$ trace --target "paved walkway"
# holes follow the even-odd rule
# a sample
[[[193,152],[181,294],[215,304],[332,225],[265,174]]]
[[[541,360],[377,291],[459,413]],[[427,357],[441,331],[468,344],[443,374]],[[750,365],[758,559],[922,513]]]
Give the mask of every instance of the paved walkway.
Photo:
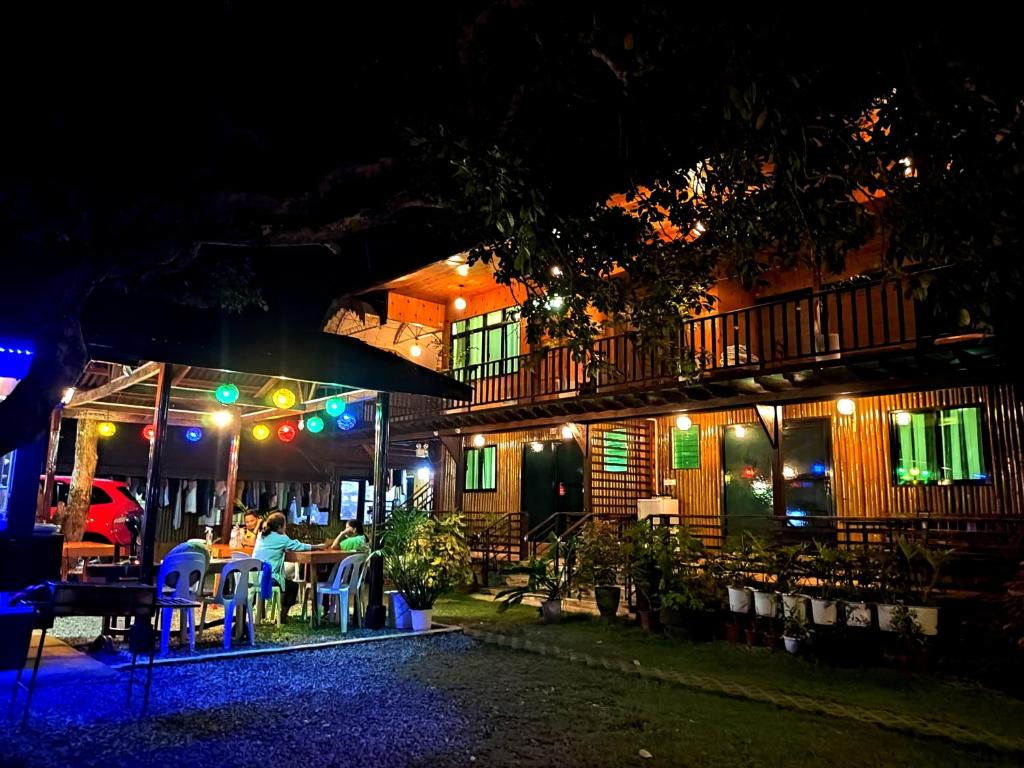
[[[117,677],[117,673],[108,666],[84,653],[74,649],[63,640],[48,633],[45,641],[42,658],[37,679],[37,688],[72,682]],[[0,672],[0,690],[10,690],[17,673],[13,670]],[[30,657],[26,665],[25,673],[26,679],[31,671],[31,666],[38,643],[40,632],[33,633],[30,649]]]

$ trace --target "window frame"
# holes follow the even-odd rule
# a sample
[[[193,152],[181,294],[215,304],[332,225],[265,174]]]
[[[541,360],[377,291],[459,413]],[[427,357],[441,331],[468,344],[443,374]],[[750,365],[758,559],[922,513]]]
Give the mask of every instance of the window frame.
[[[496,493],[498,481],[497,450],[497,445],[485,445],[483,446],[466,448],[464,456],[463,491],[473,493]],[[469,487],[470,455],[475,452],[479,452],[482,460],[487,451],[491,451],[493,456],[493,486],[489,488],[483,487],[485,479],[484,468],[487,462],[483,460],[477,462],[477,469],[476,487]]]
[[[988,425],[983,401],[935,407],[907,408],[896,408],[887,410],[888,422],[888,441],[891,485],[896,488],[934,487],[955,487],[990,486],[994,484],[992,473],[993,464],[988,435]],[[976,409],[979,415],[979,440],[981,444],[981,451],[987,475],[987,479],[969,479],[949,480],[941,479],[942,456],[944,446],[940,414],[944,411],[961,410]],[[896,422],[896,413],[905,413],[914,414],[933,414],[935,418],[934,432],[939,479],[935,482],[899,483],[897,454],[898,434],[899,426]]]
[[[688,430],[682,430],[674,425],[670,427],[670,437],[669,441],[670,455],[670,463],[671,471],[681,471],[700,470],[702,467],[702,455],[700,439],[700,424],[692,423]],[[676,466],[676,434],[689,434],[691,430],[696,430],[697,450],[697,465],[693,467]]]
[[[630,465],[630,435],[628,427],[605,429],[601,436],[602,442],[602,456],[601,471],[612,474],[628,473]],[[616,435],[615,441],[609,441],[609,435]],[[613,454],[609,452],[609,447],[617,453]],[[610,464],[610,457],[614,459]],[[621,449],[621,457],[618,453]]]
[[[449,368],[456,378],[463,381],[505,375],[517,372],[520,368],[519,361],[522,339],[520,307],[514,305],[453,321],[450,326],[448,347],[450,363]],[[485,359],[489,333],[498,330],[501,341],[501,356],[494,360]],[[468,363],[471,340],[475,337],[481,338],[480,363]],[[515,327],[516,349],[509,350],[510,327]],[[464,345],[463,357],[467,358],[460,363],[456,356],[456,348],[461,340]],[[502,321],[489,323],[487,318],[496,312],[502,313]],[[470,323],[481,317],[481,325],[477,328],[471,328]],[[462,330],[457,332],[455,328],[461,324]]]

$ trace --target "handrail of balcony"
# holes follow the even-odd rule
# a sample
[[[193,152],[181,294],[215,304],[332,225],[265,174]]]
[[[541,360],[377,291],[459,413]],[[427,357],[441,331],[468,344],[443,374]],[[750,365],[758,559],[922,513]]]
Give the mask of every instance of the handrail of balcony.
[[[910,348],[935,334],[927,318],[920,315],[901,278],[859,282],[775,299],[757,305],[722,312],[698,314],[683,321],[677,333],[667,341],[646,344],[636,332],[627,332],[597,339],[586,361],[575,360],[567,345],[551,347],[512,358],[480,363],[445,372],[474,389],[472,403],[434,400],[410,400],[407,408],[395,403],[392,413],[397,422],[433,411],[531,401],[584,392],[604,392],[627,386],[664,384],[732,373],[761,375],[788,364],[835,360],[848,355]]]

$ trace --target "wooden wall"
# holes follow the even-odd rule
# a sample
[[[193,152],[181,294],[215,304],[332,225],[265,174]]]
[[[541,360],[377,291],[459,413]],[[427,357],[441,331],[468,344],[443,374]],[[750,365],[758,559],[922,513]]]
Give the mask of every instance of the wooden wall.
[[[603,515],[630,516],[636,514],[638,498],[650,498],[653,492],[654,470],[654,447],[653,443],[654,421],[649,419],[633,419],[616,422],[606,422],[589,425],[590,497],[587,511]],[[625,471],[608,471],[605,454],[608,443],[606,436],[611,431],[622,432],[627,452]]]
[[[901,516],[927,511],[937,515],[983,516],[1024,514],[1024,478],[1020,475],[1024,460],[1024,412],[1010,385],[995,385],[924,391],[854,399],[857,411],[850,417],[837,413],[834,400],[785,406],[783,419],[830,418],[832,437],[833,490],[836,515],[844,517]],[[892,481],[888,425],[889,411],[972,404],[982,404],[987,435],[992,483],[984,486],[938,486],[896,487]],[[671,430],[677,414],[657,418],[656,435],[658,475],[657,484],[661,491],[680,500],[680,513],[696,516],[722,515],[722,429],[730,424],[757,424],[757,416],[752,408],[689,414],[694,424],[700,425],[701,469],[671,470]],[[674,487],[663,486],[665,477],[677,480]]]

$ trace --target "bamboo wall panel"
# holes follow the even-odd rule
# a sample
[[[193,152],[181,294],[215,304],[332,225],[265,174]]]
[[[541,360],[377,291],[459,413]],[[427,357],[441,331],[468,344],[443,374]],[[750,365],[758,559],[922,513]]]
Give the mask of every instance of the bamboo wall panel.
[[[485,446],[493,445],[497,447],[497,479],[495,491],[477,492],[465,491],[463,499],[463,507],[464,511],[485,512],[497,512],[520,511],[521,499],[522,450],[525,445],[533,441],[546,441],[560,438],[559,428],[546,427],[544,428],[497,433],[485,435]],[[473,447],[472,436],[463,436],[463,450]],[[454,497],[454,483],[463,481],[454,477],[454,461],[449,471],[452,476],[452,493]]]
[[[828,418],[831,424],[833,497],[837,517],[911,516],[923,512],[939,515],[982,516],[1024,514],[1024,479],[1020,476],[1024,461],[1024,411],[1011,385],[994,385],[923,391],[854,399],[857,411],[850,417],[836,412],[833,400],[785,406],[783,419]],[[983,410],[992,484],[979,486],[897,486],[893,484],[889,434],[889,415],[891,411],[978,404]],[[680,512],[699,530],[722,517],[722,460],[721,437],[724,428],[732,424],[757,424],[756,412],[751,408],[689,414],[693,423],[700,426],[701,469],[671,470],[671,431],[677,415],[658,417],[655,428],[659,490],[680,500]],[[664,478],[676,479],[676,486],[664,486]]]
[[[637,510],[637,499],[651,497],[654,475],[653,421],[648,419],[635,419],[589,425],[590,497],[589,511],[596,514],[623,516],[635,515]],[[605,469],[607,434],[612,431],[620,431],[625,439],[626,462],[624,471],[609,471]]]

